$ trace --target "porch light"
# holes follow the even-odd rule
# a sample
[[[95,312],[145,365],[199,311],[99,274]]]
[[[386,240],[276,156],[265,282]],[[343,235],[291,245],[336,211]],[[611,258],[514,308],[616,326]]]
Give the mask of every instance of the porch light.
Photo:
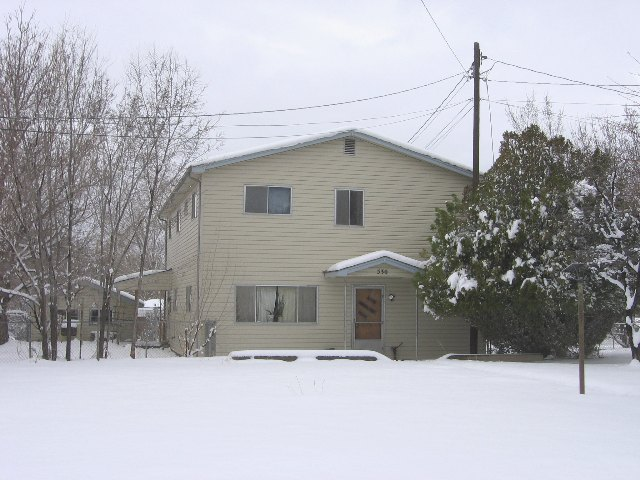
[[[393,294],[389,294],[388,297],[389,301],[393,301],[395,299],[395,295]]]

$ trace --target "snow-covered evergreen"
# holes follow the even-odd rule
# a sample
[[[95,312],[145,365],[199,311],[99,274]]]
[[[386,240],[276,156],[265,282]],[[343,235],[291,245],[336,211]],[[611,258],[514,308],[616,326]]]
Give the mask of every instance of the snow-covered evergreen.
[[[533,126],[520,133],[505,132],[500,155],[492,169],[484,176],[477,191],[468,193],[464,200],[454,200],[438,213],[431,245],[432,255],[419,281],[427,309],[441,315],[460,315],[470,319],[491,340],[502,350],[526,350],[562,354],[576,342],[575,291],[563,271],[574,259],[575,234],[567,228],[570,209],[569,193],[575,183],[583,156],[563,137],[547,138],[538,127]],[[591,317],[587,342],[594,346],[603,337],[611,323],[595,315]],[[603,296],[610,297],[607,289],[595,291],[598,281],[586,284],[592,314],[602,305]]]

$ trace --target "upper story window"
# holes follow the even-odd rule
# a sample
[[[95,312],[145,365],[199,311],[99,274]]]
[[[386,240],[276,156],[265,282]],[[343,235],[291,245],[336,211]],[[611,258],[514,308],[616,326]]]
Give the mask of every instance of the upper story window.
[[[347,190],[337,189],[335,196],[335,219],[336,225],[359,226],[363,226],[364,210],[364,192],[361,190]]]
[[[291,213],[291,188],[278,186],[245,186],[245,213],[256,213],[277,214],[282,215]]]
[[[181,228],[181,219],[180,210],[179,208],[176,212],[175,222],[176,224],[176,232],[180,232]]]
[[[168,239],[171,239],[172,237],[172,220],[170,217],[167,221],[167,225]]]

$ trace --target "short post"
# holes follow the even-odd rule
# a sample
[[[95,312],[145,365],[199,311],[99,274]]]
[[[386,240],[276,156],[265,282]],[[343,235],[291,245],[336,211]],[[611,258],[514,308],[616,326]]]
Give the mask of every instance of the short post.
[[[575,281],[577,285],[578,331],[579,361],[579,393],[585,395],[585,329],[584,306],[584,282],[588,275],[589,269],[588,265],[583,262],[584,258],[584,248],[585,240],[581,236],[576,239],[576,256],[578,261],[573,263],[563,270],[568,276],[570,280]]]
[[[579,357],[579,393],[585,395],[585,371],[584,367],[585,363],[585,330],[584,307],[583,279],[579,278],[577,287],[578,291],[578,323]]]

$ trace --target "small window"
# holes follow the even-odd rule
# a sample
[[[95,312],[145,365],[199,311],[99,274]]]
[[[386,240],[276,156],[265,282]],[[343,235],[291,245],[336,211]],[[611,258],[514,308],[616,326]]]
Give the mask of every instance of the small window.
[[[100,311],[97,309],[91,309],[90,314],[90,323],[97,323],[99,319],[99,315]]]
[[[265,186],[245,186],[245,213],[263,213],[279,215],[287,214],[291,213],[291,187]]]
[[[344,145],[344,154],[349,155],[355,155],[355,149],[356,147],[355,138],[345,138]]]
[[[317,323],[317,287],[273,286],[236,286],[236,322],[264,323]]]
[[[180,215],[180,211],[179,208],[176,212],[176,232],[180,232],[181,228]]]
[[[197,192],[194,192],[191,197],[192,218],[197,218],[198,216],[198,209],[199,205],[198,203],[199,201]]]
[[[168,239],[171,239],[172,235],[172,220],[168,218],[167,225]]]
[[[336,190],[335,201],[336,203],[335,218],[336,225],[363,226],[363,216],[364,202],[363,198],[364,192],[361,190]]]
[[[185,298],[185,311],[190,313],[191,309],[191,295],[192,289],[191,285],[186,287]]]

